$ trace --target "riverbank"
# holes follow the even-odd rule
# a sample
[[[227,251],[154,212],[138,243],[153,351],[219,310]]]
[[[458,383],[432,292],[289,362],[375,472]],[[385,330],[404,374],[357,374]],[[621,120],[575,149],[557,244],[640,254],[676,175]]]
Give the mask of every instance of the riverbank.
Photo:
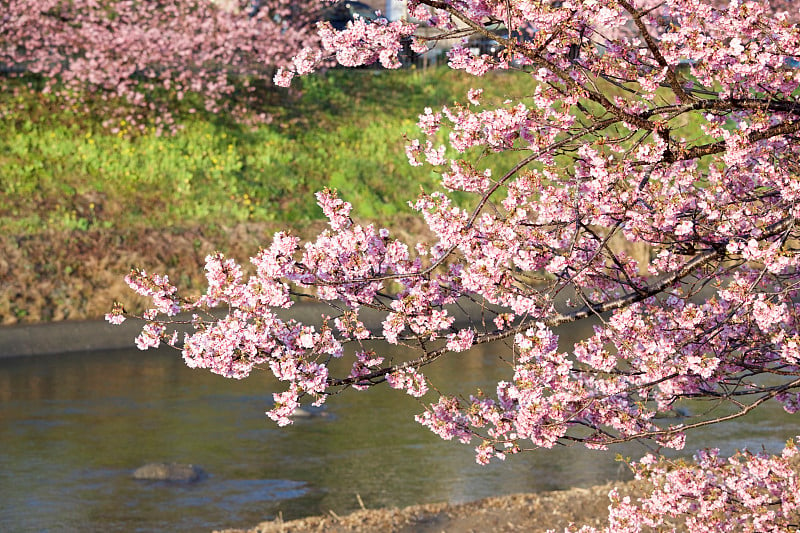
[[[184,228],[114,229],[97,229],[86,231],[51,231],[23,237],[0,236],[0,324],[7,325],[98,319],[108,312],[115,301],[121,301],[133,312],[141,311],[147,303],[127,287],[123,278],[134,267],[167,275],[184,289],[199,291],[204,281],[203,265],[205,255],[219,250],[245,261],[257,252],[275,227],[265,224],[242,224],[225,228],[188,227]]]
[[[219,251],[246,266],[261,247],[269,245],[275,232],[288,231],[304,240],[312,239],[327,227],[324,221],[317,221],[290,225],[275,222],[247,223],[219,227],[189,226],[180,228],[104,229],[61,231],[53,230],[30,236],[0,236],[0,325],[34,324],[102,319],[116,301],[121,301],[129,312],[140,313],[150,302],[136,295],[123,280],[133,267],[168,276],[186,295],[201,294],[206,288],[204,265],[206,255]],[[421,217],[397,217],[386,224],[394,236],[411,243],[432,238]]]
[[[516,494],[487,498],[472,502],[460,504],[442,503],[410,506],[402,509],[363,509],[347,515],[340,516],[332,512],[327,515],[288,521],[278,519],[260,524],[248,529],[225,529],[216,533],[303,533],[310,532],[337,533],[425,533],[512,532],[543,533],[549,530],[561,531],[570,524],[600,527],[606,523],[609,502],[608,493],[615,486],[622,496],[636,494],[639,486],[636,482],[606,484],[588,488],[578,488],[534,494]]]

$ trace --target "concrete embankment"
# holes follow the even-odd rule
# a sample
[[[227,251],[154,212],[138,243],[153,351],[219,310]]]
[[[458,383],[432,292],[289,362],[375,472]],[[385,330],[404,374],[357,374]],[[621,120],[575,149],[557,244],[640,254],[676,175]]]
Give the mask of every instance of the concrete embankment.
[[[129,349],[135,347],[134,340],[141,330],[143,321],[135,319],[128,319],[122,325],[114,326],[102,320],[78,321],[68,321],[0,327],[0,359],[12,357],[43,355],[101,350]],[[319,322],[321,313],[335,314],[331,308],[323,304],[310,304],[303,303],[278,313],[285,318],[294,318],[300,321],[314,324]],[[185,322],[191,319],[188,315],[175,317],[176,322]],[[224,316],[224,312],[218,312],[218,316]]]
[[[120,326],[114,326],[103,321],[66,321],[53,323],[4,327],[0,329],[0,358],[41,355],[100,350],[110,350],[134,347],[134,338],[141,329],[141,324],[130,320]]]

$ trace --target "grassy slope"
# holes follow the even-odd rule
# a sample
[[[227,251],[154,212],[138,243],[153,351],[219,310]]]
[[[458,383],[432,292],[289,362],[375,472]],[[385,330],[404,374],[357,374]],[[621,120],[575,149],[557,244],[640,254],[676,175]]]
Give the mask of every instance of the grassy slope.
[[[322,77],[306,79],[300,95],[279,94],[265,112],[272,116],[272,123],[254,128],[206,113],[183,114],[183,127],[175,136],[157,136],[152,130],[142,134],[125,122],[104,129],[102,116],[93,115],[91,101],[86,108],[64,103],[10,82],[0,93],[0,243],[4,252],[0,258],[0,324],[100,317],[117,298],[136,308],[140,305],[121,280],[133,265],[168,274],[182,285],[198,290],[203,282],[201,262],[206,253],[219,249],[244,261],[276,230],[289,226],[309,235],[321,216],[312,193],[326,186],[338,188],[344,198],[354,203],[356,216],[417,232],[418,226],[408,226],[406,202],[415,198],[420,188],[434,189],[437,175],[428,167],[410,167],[405,157],[403,135],[417,137],[416,118],[425,106],[438,107],[463,98],[468,87],[483,85],[493,100],[526,92],[526,79],[514,75],[480,80],[444,69],[424,72],[333,71]]]
[[[472,82],[494,87],[494,94],[503,98],[502,91],[520,89],[518,77],[507,76],[496,85],[445,70],[387,72],[367,71],[335,71],[324,77],[305,80],[301,98],[282,97],[265,111],[273,117],[271,124],[253,128],[207,114],[184,115],[183,129],[170,138],[132,132],[129,123],[116,124],[113,131],[101,126],[102,118],[63,109],[45,97],[28,94],[14,96],[9,90],[0,95],[6,126],[0,130],[0,170],[4,208],[0,208],[0,226],[7,234],[30,235],[49,229],[184,227],[270,221],[289,223],[308,221],[321,217],[312,195],[325,186],[336,188],[355,205],[356,216],[378,219],[409,211],[405,203],[415,197],[420,185],[430,190],[437,180],[430,168],[410,167],[405,158],[403,135],[417,136],[416,117],[426,106],[438,107],[462,97]],[[509,87],[506,80],[517,80],[517,87]]]

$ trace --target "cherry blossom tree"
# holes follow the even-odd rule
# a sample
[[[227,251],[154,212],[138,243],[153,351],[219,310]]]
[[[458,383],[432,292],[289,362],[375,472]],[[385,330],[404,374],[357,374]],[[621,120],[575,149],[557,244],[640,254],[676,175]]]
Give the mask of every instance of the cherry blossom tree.
[[[287,65],[300,48],[315,46],[318,41],[315,26],[322,4],[311,0],[262,0],[256,5],[247,0],[214,3],[210,0],[141,1],[137,0],[44,0],[33,3],[25,0],[3,0],[0,4],[0,66],[5,66],[8,74],[40,74],[46,81],[45,90],[58,92],[63,101],[79,104],[82,96],[94,93],[100,96],[92,99],[93,104],[111,99],[101,111],[108,118],[124,117],[135,126],[152,117],[161,129],[174,127],[174,97],[181,101],[187,93],[199,94],[206,109],[215,113],[226,111],[245,117],[265,118],[252,110],[258,91],[271,79],[277,67]]]
[[[198,297],[184,297],[165,277],[134,270],[127,279],[133,290],[154,300],[137,343],[143,349],[165,343],[180,348],[187,365],[240,379],[256,368],[268,368],[285,384],[267,415],[283,426],[301,402],[323,403],[329,394],[348,388],[363,390],[382,383],[419,398],[424,407],[416,420],[442,438],[475,446],[477,462],[488,463],[528,449],[580,444],[596,450],[635,439],[681,450],[692,429],[740,417],[771,401],[793,414],[800,408],[800,319],[798,315],[800,105],[798,101],[800,38],[793,2],[706,2],[699,0],[409,0],[409,21],[356,21],[340,32],[323,23],[319,31],[324,53],[305,50],[275,76],[280,85],[312,72],[329,55],[345,66],[379,63],[393,69],[407,38],[420,54],[438,40],[483,35],[504,47],[500,55],[475,55],[465,44],[448,51],[449,66],[476,75],[525,76],[531,91],[499,103],[486,101],[480,91],[469,91],[464,102],[419,114],[420,138],[407,143],[411,165],[428,165],[441,175],[442,190],[425,193],[412,202],[435,236],[434,242],[405,243],[393,238],[388,230],[351,219],[351,205],[327,189],[316,196],[330,226],[310,243],[281,232],[251,259],[250,272],[220,253],[207,258],[208,291]],[[743,453],[725,461],[710,450],[688,464],[650,456],[632,466],[637,476],[652,486],[649,495],[636,502],[613,495],[609,531],[640,531],[682,520],[688,531],[783,531],[798,527],[797,473],[790,465],[796,449],[791,442],[780,457]],[[510,345],[508,380],[464,397],[431,386],[424,371],[445,357],[465,358],[470,347],[491,342]],[[329,302],[332,310],[315,325],[279,318],[276,311],[306,300]],[[567,349],[559,348],[557,327],[593,319],[593,332]],[[687,400],[708,400],[715,408],[680,420],[663,416]],[[193,332],[180,339],[170,324],[180,312],[193,313]],[[494,154],[517,153],[519,162],[504,173],[494,171]],[[373,339],[404,347],[404,358],[377,353]],[[332,375],[330,361],[351,358],[349,375]],[[201,310],[218,307],[230,310],[223,319],[206,319]],[[366,311],[382,314],[378,328],[364,323]],[[118,304],[107,318],[118,323],[126,314]],[[468,206],[455,202],[453,192],[474,198]]]

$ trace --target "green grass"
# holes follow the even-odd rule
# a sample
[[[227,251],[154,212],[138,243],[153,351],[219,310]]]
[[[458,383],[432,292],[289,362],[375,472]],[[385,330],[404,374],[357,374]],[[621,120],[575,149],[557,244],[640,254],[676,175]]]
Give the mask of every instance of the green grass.
[[[272,122],[253,127],[227,117],[200,112],[188,113],[190,107],[203,108],[194,96],[175,104],[175,114],[183,127],[174,136],[159,136],[151,126],[143,133],[119,118],[111,126],[90,97],[81,104],[68,104],[40,92],[26,90],[25,80],[5,80],[0,96],[0,229],[7,235],[29,235],[52,230],[224,227],[243,222],[305,223],[322,217],[312,194],[325,187],[337,188],[343,198],[353,203],[355,216],[365,219],[391,219],[411,212],[407,202],[416,198],[420,190],[436,190],[439,176],[430,166],[412,167],[406,162],[404,137],[422,137],[415,124],[426,105],[435,109],[464,99],[469,87],[484,87],[484,102],[488,104],[532,94],[535,85],[529,76],[497,72],[480,79],[445,68],[421,71],[331,70],[327,75],[303,78],[297,95],[276,88],[262,109],[253,110],[272,116]],[[493,154],[481,163],[500,176],[526,154],[512,153]],[[697,142],[702,138],[699,115],[681,128],[686,137]],[[616,127],[604,133],[616,137],[626,133]],[[608,86],[609,95],[625,93]],[[457,200],[468,201],[466,195],[456,195]],[[569,165],[568,155],[558,164]]]
[[[0,131],[0,227],[6,234],[25,235],[48,229],[82,230],[113,227],[186,227],[269,221],[295,223],[322,218],[312,193],[327,186],[338,189],[342,197],[354,204],[354,215],[370,219],[391,217],[410,212],[406,202],[415,199],[420,189],[435,190],[438,175],[428,167],[411,167],[406,161],[403,136],[420,137],[415,118],[427,105],[436,108],[462,99],[470,86],[486,86],[487,96],[496,100],[527,91],[525,76],[504,76],[500,84],[491,77],[479,80],[444,68],[425,71],[337,71],[304,80],[299,97],[278,93],[273,105],[261,110],[273,116],[272,123],[252,128],[221,115],[178,113],[182,128],[175,136],[157,136],[152,127],[142,134],[121,119],[110,128],[102,125],[104,117],[92,115],[91,101],[86,110],[65,105],[46,95],[25,91],[22,82],[10,81],[0,95],[0,113],[5,125]],[[502,166],[513,164],[513,156],[508,156]]]

